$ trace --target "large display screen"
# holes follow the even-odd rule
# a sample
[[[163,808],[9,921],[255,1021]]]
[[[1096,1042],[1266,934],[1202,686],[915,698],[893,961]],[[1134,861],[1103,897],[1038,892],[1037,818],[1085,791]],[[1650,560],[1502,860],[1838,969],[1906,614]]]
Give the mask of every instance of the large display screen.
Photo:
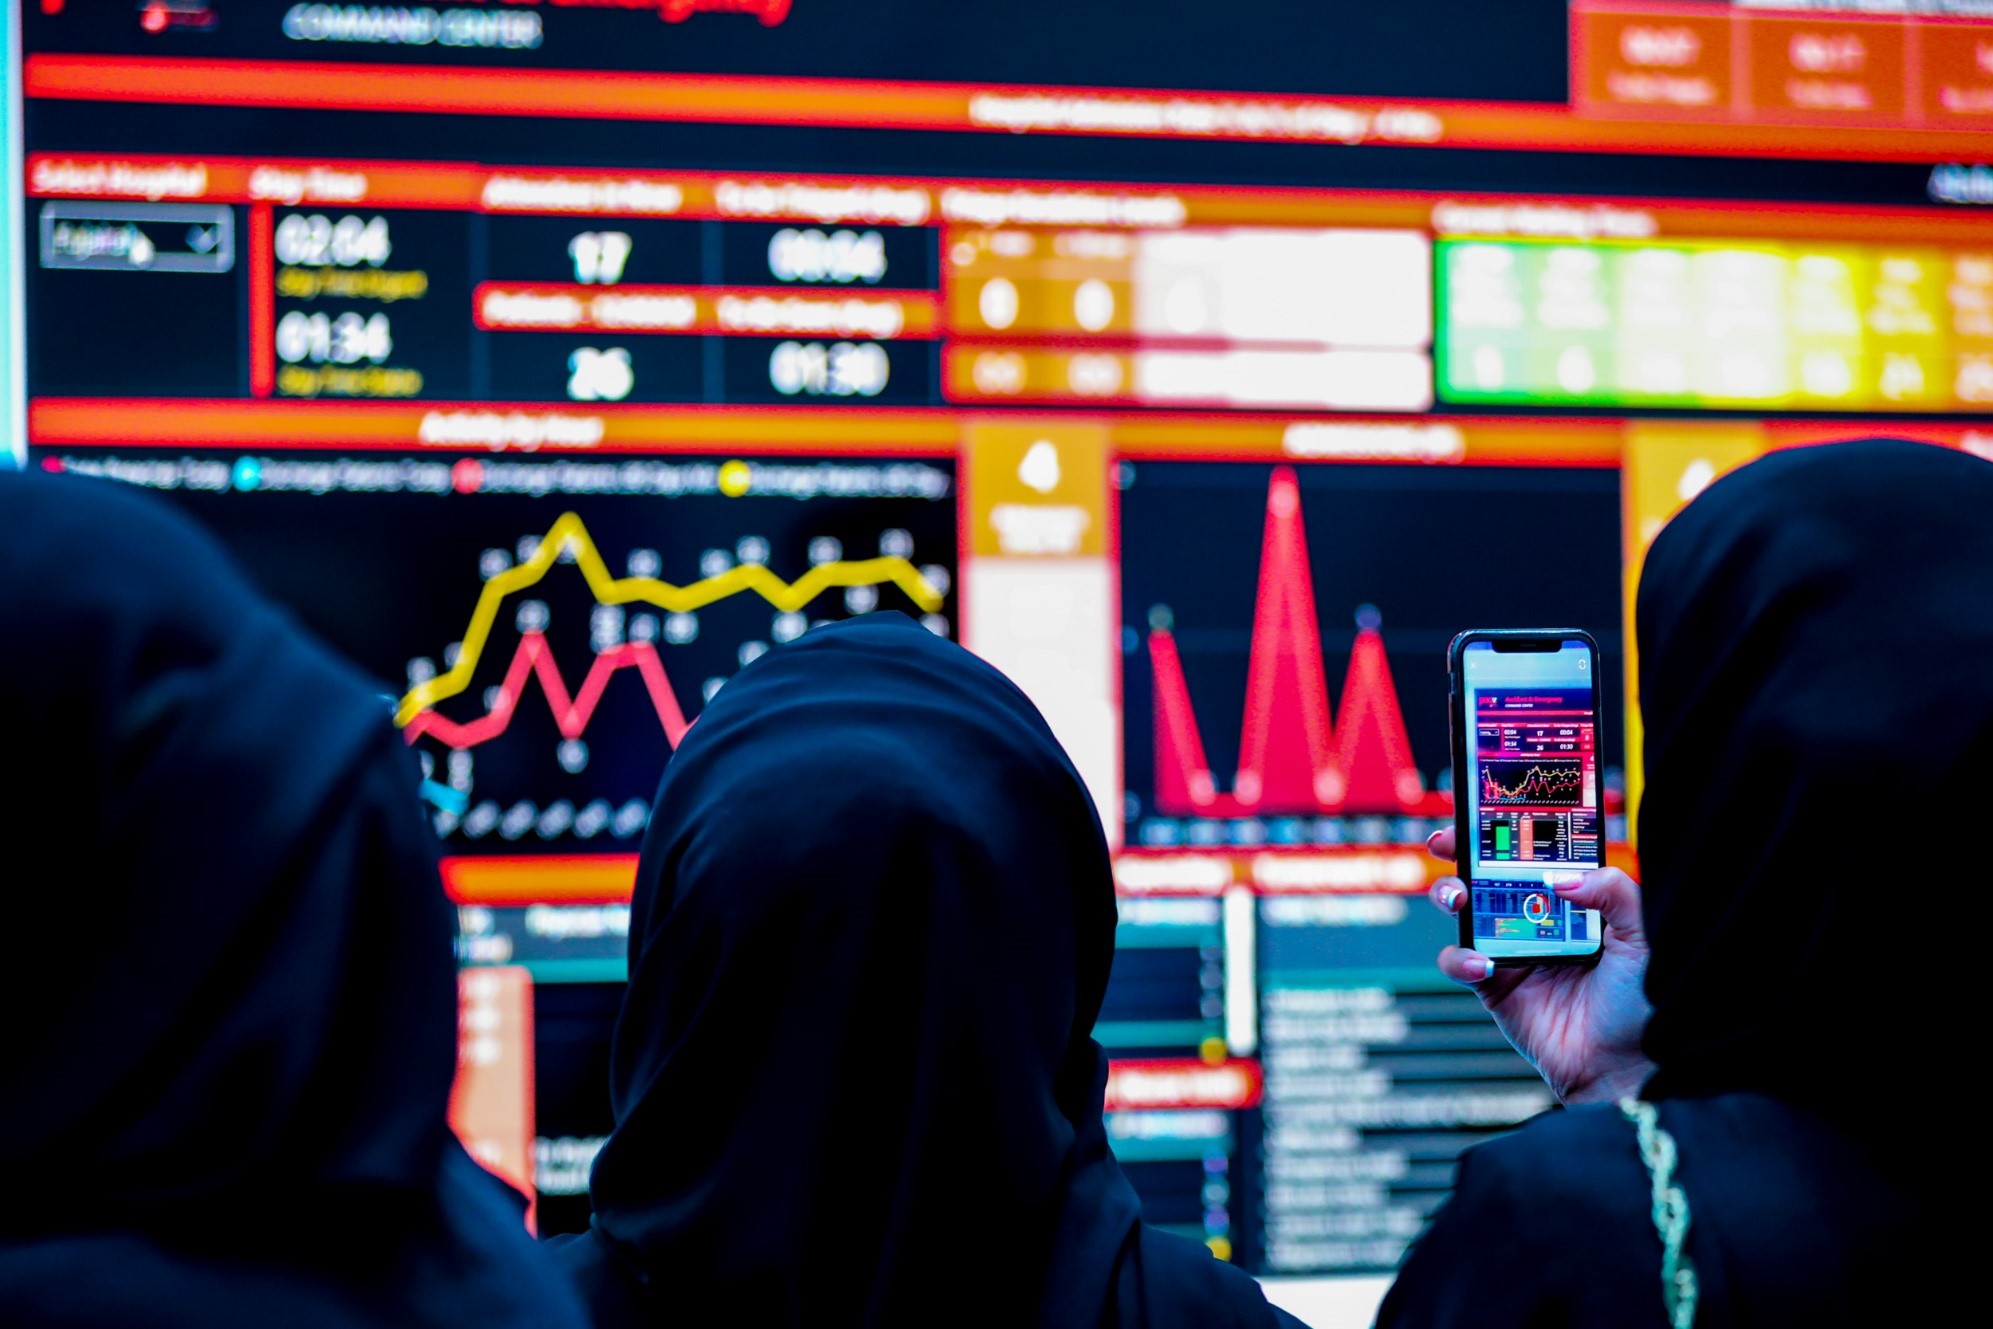
[[[420,6],[39,0],[10,7],[7,323],[0,381],[21,463],[151,488],[208,524],[276,597],[373,676],[422,766],[467,974],[458,1125],[482,1158],[534,1194],[543,1232],[585,1223],[587,1166],[609,1124],[606,1062],[640,835],[672,743],[746,662],[826,620],[896,609],[993,660],[1037,700],[1089,784],[1114,842],[1120,949],[1097,1036],[1111,1054],[1110,1135],[1154,1222],[1202,1241],[1320,1323],[1361,1323],[1471,1144],[1548,1106],[1548,1090],[1431,961],[1453,929],[1419,898],[1443,869],[1422,848],[1467,789],[1487,790],[1485,858],[1631,861],[1640,733],[1627,614],[1643,548],[1675,510],[1715,476],[1769,449],[1883,432],[1993,454],[1993,135],[1992,24],[1938,12],[1876,16],[1855,5],[1601,0],[1210,7],[1176,0],[1123,9],[1028,0],[979,10],[902,0],[512,0]],[[1450,769],[1445,654],[1462,628],[1582,627],[1600,644],[1586,793],[1572,806],[1564,757],[1523,736],[1471,775]]]

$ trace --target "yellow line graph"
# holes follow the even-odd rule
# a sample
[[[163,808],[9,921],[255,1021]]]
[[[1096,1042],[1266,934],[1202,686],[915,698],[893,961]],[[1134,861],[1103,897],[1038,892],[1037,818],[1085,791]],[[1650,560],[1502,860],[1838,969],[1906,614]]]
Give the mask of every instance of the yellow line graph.
[[[906,558],[894,556],[819,564],[790,584],[761,564],[739,563],[724,572],[682,587],[649,577],[613,577],[578,514],[562,513],[549,529],[531,558],[487,580],[462,638],[457,660],[446,672],[409,690],[397,705],[396,724],[404,726],[422,711],[467,689],[505,596],[540,582],[568,548],[597,601],[606,604],[648,603],[668,612],[689,612],[740,593],[753,592],[783,612],[797,612],[828,589],[887,584],[897,585],[924,611],[937,612],[944,599]]]

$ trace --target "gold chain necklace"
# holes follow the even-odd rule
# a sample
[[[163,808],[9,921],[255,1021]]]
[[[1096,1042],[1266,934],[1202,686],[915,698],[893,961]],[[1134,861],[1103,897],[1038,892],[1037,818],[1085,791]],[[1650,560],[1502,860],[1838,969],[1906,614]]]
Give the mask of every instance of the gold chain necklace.
[[[1662,1276],[1664,1303],[1672,1329],[1688,1329],[1693,1324],[1698,1298],[1698,1284],[1694,1264],[1686,1249],[1691,1213],[1685,1191],[1672,1180],[1678,1156],[1675,1138],[1660,1126],[1655,1105],[1630,1098],[1619,1100],[1620,1111],[1635,1125],[1642,1160],[1652,1179],[1652,1220],[1663,1247]]]

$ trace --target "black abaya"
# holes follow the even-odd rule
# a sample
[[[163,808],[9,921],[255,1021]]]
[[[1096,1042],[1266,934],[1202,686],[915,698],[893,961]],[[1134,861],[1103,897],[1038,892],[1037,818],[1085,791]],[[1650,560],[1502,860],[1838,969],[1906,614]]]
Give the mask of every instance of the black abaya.
[[[9,760],[4,879],[12,959],[0,971],[8,1034],[0,1102],[0,1169],[9,1185],[0,1214],[0,1324],[95,1329],[142,1325],[208,1329],[580,1326],[581,1308],[522,1228],[520,1200],[468,1159],[446,1126],[457,1029],[451,925],[409,758],[380,695],[267,604],[211,540],[153,500],[104,482],[0,472],[0,726]]]
[[[1860,1326],[1926,1322],[1962,1294],[1960,1207],[1976,1189],[1975,1143],[1951,1094],[1979,985],[1950,939],[1975,927],[1964,912],[1947,928],[1947,874],[1993,797],[1993,465],[1960,452],[1878,440],[1778,452],[1717,481],[1659,534],[1643,570],[1637,612],[1647,782],[1639,816],[1652,1014],[1644,1045],[1657,1069],[1643,1091],[1680,1145],[1680,1178],[1692,1211],[1689,1251],[1705,1283],[1699,1325]],[[1468,1155],[1456,1195],[1409,1258],[1382,1316],[1388,1326],[1558,1324],[1584,1326],[1661,1324],[1660,1250],[1632,1128],[1610,1106],[1555,1113]]]
[[[819,628],[750,665],[718,694],[670,761],[642,855],[632,915],[630,981],[612,1052],[615,1129],[593,1169],[593,1229],[561,1252],[592,1300],[600,1328],[722,1322],[734,1325],[1272,1326],[1280,1322],[1253,1282],[1197,1245],[1144,1226],[1136,1197],[1108,1150],[1102,1117],[1104,1055],[1090,1036],[1112,962],[1116,913],[1107,850],[1092,799],[1034,707],[994,669],[897,614]]]

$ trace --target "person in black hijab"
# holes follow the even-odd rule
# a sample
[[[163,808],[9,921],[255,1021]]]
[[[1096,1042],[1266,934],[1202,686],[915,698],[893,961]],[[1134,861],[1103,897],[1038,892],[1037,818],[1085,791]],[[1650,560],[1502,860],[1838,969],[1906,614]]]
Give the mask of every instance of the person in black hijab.
[[[1263,1326],[1294,1322],[1270,1308],[1253,1281],[1195,1244],[1143,1225],[1137,1198],[1109,1152],[1102,1120],[1105,1056],[1090,1036],[1112,963],[1116,914],[1107,849],[1091,796],[1033,705],[994,668],[895,613],[820,627],[753,663],[718,693],[668,764],[641,856],[630,930],[630,982],[611,1053],[615,1127],[591,1174],[592,1229],[561,1249],[604,1329],[684,1323],[779,1326]]]
[[[1641,1092],[1677,1148],[1673,1177],[1687,1199],[1685,1253],[1697,1284],[1694,1323],[1705,1326],[1917,1324],[1966,1305],[1960,1270],[1973,1141],[1939,1091],[1977,1001],[1947,943],[1938,891],[1922,883],[1956,829],[1984,824],[1993,777],[1993,465],[1963,453],[1903,442],[1874,441],[1781,451],[1716,482],[1661,532],[1647,556],[1636,609],[1647,784],[1639,815],[1646,916],[1621,914],[1634,949],[1649,945],[1644,1051],[1652,1070]],[[1654,1186],[1626,1113],[1606,1104],[1551,1114],[1465,1157],[1456,1193],[1410,1256],[1381,1313],[1383,1326],[1656,1325],[1666,1323]],[[1529,991],[1504,969],[1482,991],[1526,1053],[1543,1051],[1542,1032],[1602,993],[1579,978]],[[1441,964],[1457,977],[1481,977],[1453,952]],[[1612,1028],[1638,1017],[1621,992]]]
[[[9,1187],[0,1215],[0,1324],[68,1329],[329,1329],[580,1328],[584,1312],[523,1228],[521,1201],[467,1157],[446,1126],[457,1022],[450,921],[410,759],[379,695],[266,602],[209,539],[153,500],[105,482],[0,472],[0,723],[9,765],[3,866],[11,958],[0,972],[8,1028],[0,1102],[0,1170]]]

